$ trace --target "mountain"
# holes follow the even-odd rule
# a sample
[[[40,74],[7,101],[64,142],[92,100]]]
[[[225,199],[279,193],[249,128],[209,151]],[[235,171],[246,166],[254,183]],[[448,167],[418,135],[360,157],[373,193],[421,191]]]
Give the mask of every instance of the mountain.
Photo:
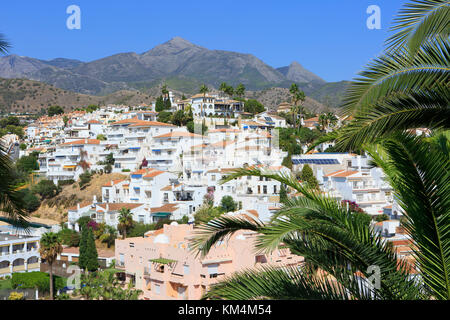
[[[286,67],[277,68],[278,71],[284,75],[287,79],[291,81],[300,83],[305,82],[309,82],[326,83],[326,81],[321,78],[313,73],[309,71],[297,62],[295,61],[288,66]]]
[[[268,65],[253,55],[221,50],[212,50],[199,46],[179,37],[170,40],[151,49],[141,54],[130,52],[117,54],[89,62],[84,62],[72,59],[58,58],[49,61],[14,55],[0,57],[0,78],[23,78],[43,82],[62,89],[89,95],[107,95],[120,90],[137,90],[145,92],[160,85],[165,81],[171,90],[177,90],[189,94],[197,93],[199,86],[204,83],[211,88],[218,88],[223,81],[234,86],[240,83],[244,84],[247,90],[255,91],[277,87],[287,88],[294,82],[298,83],[300,88],[308,95],[315,93],[320,102],[329,101],[339,101],[340,90],[343,86],[326,86],[326,82],[318,76],[302,67],[298,62],[292,62],[289,66],[276,69]]]

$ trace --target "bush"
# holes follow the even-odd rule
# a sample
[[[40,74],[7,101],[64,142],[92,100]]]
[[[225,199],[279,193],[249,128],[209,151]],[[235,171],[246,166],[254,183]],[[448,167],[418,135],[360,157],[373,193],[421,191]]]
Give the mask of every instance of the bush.
[[[305,164],[301,172],[301,180],[307,184],[310,188],[317,189],[319,188],[319,184],[311,168],[308,164]]]
[[[42,272],[30,272],[26,273],[13,273],[11,283],[14,290],[18,288],[23,289],[37,289],[43,292],[49,292],[49,281],[50,279],[49,274]],[[58,276],[53,276],[54,280],[54,290],[55,292],[60,289],[64,288],[66,285],[66,280]]]
[[[31,213],[38,209],[40,205],[40,201],[36,195],[28,189],[24,189],[19,191],[19,195],[20,193],[22,200],[23,198],[24,205],[26,210]]]
[[[233,212],[237,210],[237,205],[236,203],[231,196],[224,196],[221,200],[221,207],[224,212]]]
[[[33,192],[39,194],[42,198],[43,199],[49,199],[54,197],[60,193],[61,189],[52,182],[54,181],[46,180],[40,180],[38,184],[33,187]]]
[[[78,177],[80,178],[79,185],[80,189],[84,189],[85,186],[90,182],[92,178],[92,174],[89,172],[85,172]]]
[[[71,179],[67,180],[58,180],[58,187],[61,187],[69,185],[73,185],[75,182],[75,180]]]
[[[65,245],[72,247],[77,247],[79,246],[80,238],[80,234],[77,232],[73,230],[66,228],[57,233],[62,242],[64,246]]]
[[[24,156],[17,160],[16,164],[17,170],[18,170],[25,173],[29,173],[35,170],[39,170],[39,164],[37,160],[37,156],[33,155],[28,155],[30,156]]]
[[[151,230],[155,230],[157,225],[158,224],[149,224],[139,223],[135,223],[129,232],[129,236],[127,233],[127,236],[132,237],[143,237],[145,233]]]
[[[129,169],[122,169],[122,172],[131,172],[131,170]]]
[[[27,145],[23,143],[21,144],[20,145],[20,150],[22,150],[22,151],[27,149]]]
[[[378,223],[379,222],[385,221],[389,220],[389,216],[385,214],[383,214],[376,216],[375,219]]]
[[[223,213],[221,209],[220,208],[206,205],[204,205],[198,209],[194,215],[194,220],[195,224],[201,224],[209,222],[209,221],[222,215]]]
[[[55,115],[63,114],[64,112],[63,108],[59,106],[52,106],[48,108],[48,116],[51,117]]]
[[[155,225],[155,230],[157,230],[162,229],[165,224],[169,224],[173,221],[167,218],[164,219],[162,219],[158,220],[156,224]]]

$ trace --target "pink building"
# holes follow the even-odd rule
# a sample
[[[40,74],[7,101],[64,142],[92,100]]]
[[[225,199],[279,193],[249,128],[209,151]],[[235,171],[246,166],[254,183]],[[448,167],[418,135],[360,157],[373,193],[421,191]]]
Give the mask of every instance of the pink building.
[[[205,258],[197,257],[195,251],[190,251],[189,239],[193,236],[194,229],[193,225],[179,225],[175,222],[170,225],[166,225],[161,230],[149,232],[146,237],[138,238],[128,238],[124,240],[115,240],[116,267],[124,270],[127,280],[133,280],[137,289],[143,290],[143,298],[147,300],[197,300],[207,291],[210,285],[215,283],[237,271],[249,268],[256,268],[261,265],[294,266],[302,262],[304,258],[291,254],[288,249],[277,250],[268,255],[255,253],[254,241],[257,233],[249,231],[240,231],[236,233],[228,240],[217,244]]]

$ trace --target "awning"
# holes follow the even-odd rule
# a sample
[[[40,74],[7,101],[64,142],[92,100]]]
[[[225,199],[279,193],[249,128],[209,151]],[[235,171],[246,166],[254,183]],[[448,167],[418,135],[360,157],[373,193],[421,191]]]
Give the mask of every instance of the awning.
[[[73,169],[77,167],[76,165],[67,165],[62,168],[70,169]]]
[[[168,217],[173,213],[167,212],[160,212],[156,213],[152,213],[152,215],[153,217],[164,218]]]
[[[151,151],[156,152],[161,152],[161,150],[159,149],[154,149]]]

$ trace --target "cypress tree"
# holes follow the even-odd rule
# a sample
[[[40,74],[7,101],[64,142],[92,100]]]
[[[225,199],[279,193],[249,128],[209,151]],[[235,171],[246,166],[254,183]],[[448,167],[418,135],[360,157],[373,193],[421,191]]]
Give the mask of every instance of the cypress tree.
[[[92,230],[89,226],[84,229],[87,229],[86,233],[87,237],[86,250],[86,270],[91,271],[89,272],[97,271],[98,267],[99,267],[98,260],[98,255]]]
[[[88,229],[85,225],[81,230],[81,235],[79,247],[79,259],[78,264],[80,268],[85,269],[86,269],[86,256],[87,238],[87,229]]]
[[[313,172],[310,166],[306,164],[303,167],[301,174],[301,177],[302,181],[307,183],[309,187],[314,188],[312,189],[317,189],[319,188],[319,184],[316,178],[315,177]]]

